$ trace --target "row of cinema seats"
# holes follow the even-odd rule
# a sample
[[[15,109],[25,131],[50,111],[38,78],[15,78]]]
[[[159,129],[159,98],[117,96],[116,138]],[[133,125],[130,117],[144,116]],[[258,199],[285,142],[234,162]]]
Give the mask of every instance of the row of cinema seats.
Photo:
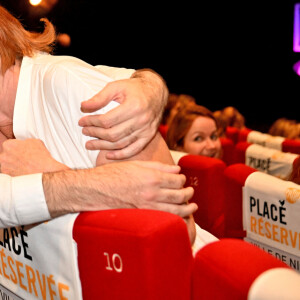
[[[300,149],[300,140],[292,140],[277,136],[272,136],[268,134],[246,128],[240,130],[233,127],[227,127],[226,133],[226,143],[222,142],[223,150],[225,154],[223,161],[228,165],[239,163],[245,164],[255,169],[282,179],[287,180],[292,171],[294,165],[297,159],[299,159]],[[234,144],[229,146],[229,142],[227,140],[229,140]]]
[[[243,214],[242,204],[243,198],[242,191],[252,174],[258,173],[264,176],[258,180],[263,185],[263,179],[270,176],[243,164],[226,165],[223,161],[213,158],[175,153],[174,156],[187,177],[187,184],[193,185],[196,191],[192,201],[197,202],[199,209],[195,217],[196,222],[204,229],[215,234],[220,240],[206,245],[193,255],[184,221],[178,216],[164,212],[138,209],[121,209],[82,213],[77,216],[69,232],[59,245],[57,237],[48,240],[48,230],[43,233],[44,246],[50,253],[54,253],[54,258],[43,252],[40,260],[27,239],[33,234],[32,229],[20,231],[17,241],[17,230],[11,230],[11,236],[5,232],[0,244],[9,252],[2,252],[0,267],[0,295],[10,295],[10,299],[131,299],[176,299],[180,300],[225,299],[300,299],[300,274],[294,270],[299,270],[299,260],[297,256],[299,249],[299,227],[290,227],[290,219],[297,217],[288,215],[290,207],[285,203],[279,215],[280,205],[276,204],[277,210],[270,204],[269,216],[265,208],[261,210],[262,218],[275,218],[282,223],[279,228],[278,224],[272,225],[273,236],[284,242],[289,240],[297,246],[291,249],[282,248],[276,251],[274,243],[265,251],[259,248],[263,245],[269,246],[265,240],[256,241],[254,235],[247,236],[242,224]],[[65,277],[71,274],[65,263],[61,251],[69,245],[68,241],[72,242],[77,254],[74,276],[79,275],[80,281]],[[297,215],[299,203],[293,193],[285,199]],[[57,269],[51,271],[43,267],[46,261],[59,262]],[[263,223],[258,221],[255,225],[258,235],[262,234]],[[274,177],[279,191],[283,180]],[[37,235],[30,242],[40,243],[42,237]],[[38,259],[38,268],[30,265]],[[296,261],[295,265],[288,265],[289,260]],[[74,288],[77,292],[72,294]]]
[[[72,228],[72,233],[64,237],[65,241],[64,248],[66,248],[70,239],[77,245],[76,270],[73,275],[62,258],[64,255],[55,238],[46,240],[47,251],[55,254],[53,259],[44,252],[37,268],[30,264],[38,258],[39,254],[31,251],[31,243],[25,244],[27,251],[27,260],[19,256],[1,254],[0,292],[3,299],[73,299],[104,299],[186,300],[217,299],[248,299],[252,300],[265,299],[299,299],[300,291],[300,275],[281,261],[250,243],[237,239],[220,239],[201,248],[194,256],[191,250],[185,223],[179,216],[164,212],[150,210],[128,209],[119,209],[95,212],[83,213],[78,215]],[[53,271],[43,267],[46,260],[59,266]],[[78,274],[80,281],[68,278]],[[39,242],[41,237],[37,235],[34,241]],[[19,249],[15,244],[11,243],[12,248]],[[26,240],[26,234],[22,237]]]
[[[169,213],[150,210],[130,209],[110,210],[78,214],[71,225],[65,224],[70,229],[63,233],[62,242],[58,242],[61,234],[60,229],[48,238],[47,226],[41,237],[32,230],[14,229],[4,231],[1,241],[0,282],[0,292],[2,296],[9,295],[10,299],[143,299],[294,299],[300,299],[300,274],[300,246],[299,209],[300,187],[296,185],[261,172],[243,163],[231,163],[212,158],[173,152],[174,160],[181,166],[181,170],[187,177],[186,185],[194,186],[195,192],[192,201],[197,202],[199,209],[194,215],[196,223],[216,236],[221,240],[206,245],[193,256],[185,224],[181,218]],[[64,260],[75,248],[76,260],[73,274]],[[40,243],[44,241],[43,249],[47,249],[48,253],[36,253],[32,243]],[[50,270],[45,262],[52,260],[57,267]],[[229,148],[236,145],[232,142],[226,144]],[[58,225],[65,228],[63,219]]]
[[[234,127],[227,127],[225,133],[227,138],[231,140],[235,145],[239,142],[246,142],[259,144],[266,147],[275,149],[279,150],[283,152],[288,152],[298,154],[300,154],[300,140],[288,139],[282,137],[269,135],[270,134],[260,132],[249,128],[238,129]]]
[[[242,163],[232,164],[228,166],[221,160],[203,156],[192,155],[175,151],[171,151],[174,161],[181,166],[181,172],[186,175],[187,181],[185,186],[192,186],[195,191],[192,201],[196,202],[199,207],[198,211],[194,214],[195,221],[204,229],[210,232],[219,238],[245,238],[245,233],[243,226],[243,196],[246,182],[248,177],[253,173],[258,173],[263,177],[258,180],[266,194],[271,193],[275,188],[282,188],[282,195],[287,188],[292,188],[295,192],[296,206],[300,205],[297,201],[300,199],[300,186],[293,183],[262,172],[254,168]],[[299,232],[300,230],[300,221],[299,223]],[[269,184],[270,180],[272,184]]]

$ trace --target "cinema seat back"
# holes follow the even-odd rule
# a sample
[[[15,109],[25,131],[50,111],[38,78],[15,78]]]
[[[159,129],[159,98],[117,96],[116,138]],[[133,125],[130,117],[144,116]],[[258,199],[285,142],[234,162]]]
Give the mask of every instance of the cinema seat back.
[[[222,150],[222,160],[226,163],[224,164],[229,165],[233,163],[234,145],[233,141],[231,139],[222,137],[220,138]]]
[[[182,218],[172,214],[158,211],[137,209],[120,209],[95,212],[81,213],[76,220],[73,231],[73,236],[78,246],[78,256],[79,272],[82,285],[83,299],[125,299],[180,299],[185,300],[190,298],[191,290],[190,286],[193,258],[186,226]]]
[[[253,130],[248,128],[244,128],[239,131],[238,142],[248,141],[247,140],[248,136],[251,131],[253,131]]]
[[[264,249],[270,253],[284,261],[291,267],[299,271],[300,255],[299,253],[300,239],[299,233],[300,229],[299,217],[300,213],[300,185],[284,180],[275,177],[261,172],[254,172],[247,177],[243,191],[243,226],[246,232],[246,240]]]
[[[257,277],[267,270],[278,268],[289,269],[286,265],[264,251],[244,241],[235,239],[221,239],[221,240],[207,245],[198,251],[195,257],[195,261],[193,275],[192,300],[209,300],[213,299],[224,300],[243,300],[247,299],[248,293],[251,286]]]
[[[286,180],[288,179],[292,171],[294,162],[298,157],[300,155],[293,153],[285,152],[272,148],[265,147],[257,144],[251,144],[246,150],[246,159],[245,164],[258,170],[264,173]]]
[[[187,180],[185,185],[193,187],[195,192],[191,202],[196,202],[199,208],[194,214],[195,222],[201,227],[217,237],[223,237],[224,231],[224,172],[226,165],[222,160],[204,156],[196,155],[186,155],[181,157],[178,163],[181,167],[181,172],[186,175]]]
[[[287,152],[295,153],[300,155],[300,140],[297,140],[285,139],[282,144],[282,151]]]
[[[225,132],[225,136],[233,141],[233,142],[235,145],[238,141],[239,136],[239,132],[240,130],[238,128],[230,126],[227,126]]]
[[[241,238],[245,237],[245,232],[243,229],[242,203],[243,195],[243,187],[248,176],[257,170],[248,166],[244,164],[234,164],[227,167],[224,171],[225,188],[224,189],[224,217],[224,236],[230,238]]]
[[[161,124],[158,129],[160,133],[164,140],[166,140],[167,133],[168,129],[168,125],[165,125]]]
[[[247,148],[252,144],[246,141],[242,141],[244,142],[239,142],[234,146],[233,157],[233,162],[234,164],[238,163],[242,163],[244,164],[246,160],[246,152]]]

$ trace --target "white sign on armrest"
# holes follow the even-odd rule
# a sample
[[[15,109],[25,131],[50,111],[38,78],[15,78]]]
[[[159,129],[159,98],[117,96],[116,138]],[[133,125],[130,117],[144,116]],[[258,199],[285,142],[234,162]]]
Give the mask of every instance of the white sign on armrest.
[[[282,143],[285,139],[285,138],[278,136],[272,136],[272,135],[253,130],[253,131],[250,132],[247,137],[247,142],[261,145],[262,146],[271,148],[276,149],[281,151],[282,149]]]
[[[300,186],[289,181],[285,181],[261,172],[255,172],[248,176],[243,189],[243,224],[247,237],[270,246],[300,257]]]
[[[245,158],[245,164],[256,169],[265,173],[270,174],[279,178],[283,179],[287,179],[291,173],[293,166],[293,162],[298,156],[297,154],[282,152],[278,150],[261,146],[257,144],[252,144],[247,148]]]
[[[76,218],[77,214],[71,214],[28,228],[23,226],[16,228],[14,227],[0,230],[0,284],[15,296],[9,299],[41,299],[82,300],[81,286],[79,277],[77,257],[77,248],[72,235],[74,222]],[[3,291],[8,296],[8,292]]]

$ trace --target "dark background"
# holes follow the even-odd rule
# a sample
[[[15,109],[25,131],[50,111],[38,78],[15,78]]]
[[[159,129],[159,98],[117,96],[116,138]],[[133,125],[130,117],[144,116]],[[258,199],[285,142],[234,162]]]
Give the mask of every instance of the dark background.
[[[292,67],[300,58],[300,53],[293,53],[293,25],[294,5],[297,1],[286,0],[280,1],[243,1],[232,3],[222,1],[181,2],[167,6],[162,2],[141,2],[135,5],[113,1],[109,4],[99,1],[77,0],[60,0],[50,12],[44,13],[29,5],[27,0],[0,0],[0,3],[20,18],[28,30],[39,30],[42,24],[37,21],[45,15],[53,22],[59,32],[66,32],[71,36],[72,42],[69,48],[57,47],[56,53],[76,56],[92,64],[102,64],[120,67],[137,68],[152,68],[164,77],[168,85],[170,92],[190,94],[197,99],[197,103],[205,106],[212,110],[217,110],[229,105],[235,106],[246,118],[246,125],[251,128],[266,131],[272,122],[281,117],[300,120],[300,101],[299,97],[300,77],[295,74]]]

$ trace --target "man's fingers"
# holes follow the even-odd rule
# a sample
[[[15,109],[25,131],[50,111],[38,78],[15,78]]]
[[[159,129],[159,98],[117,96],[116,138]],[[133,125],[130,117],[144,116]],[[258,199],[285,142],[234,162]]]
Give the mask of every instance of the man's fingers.
[[[115,142],[110,142],[105,140],[95,139],[91,140],[86,142],[86,149],[91,150],[112,150],[117,151],[118,149],[122,149],[135,142],[136,140],[137,142],[137,137],[133,136],[128,136],[119,141]]]
[[[111,83],[108,83],[102,90],[91,98],[91,99],[81,102],[81,111],[85,113],[88,113],[93,112],[100,109],[107,105],[110,101],[114,100],[115,96],[115,92],[114,89],[111,89]]]
[[[182,174],[178,175],[178,174],[180,171],[180,166],[176,165],[172,165],[166,164],[156,161],[134,161],[132,162],[140,166],[153,169],[166,173],[176,174],[176,175],[172,177],[172,180],[170,179],[172,181],[180,180],[182,184],[181,186],[183,186],[185,182],[185,175]]]
[[[115,142],[120,140],[126,137],[131,135],[133,133],[138,134],[144,129],[139,129],[136,123],[132,120],[128,120],[123,123],[112,127],[107,129],[102,127],[92,126],[87,126],[83,128],[82,129],[82,133],[87,136],[94,137],[105,140],[111,142]],[[94,123],[98,121],[96,119]]]
[[[161,191],[161,199],[157,199],[158,202],[162,202],[171,204],[184,205],[191,199],[194,194],[194,189],[191,187],[185,187],[187,188],[177,189],[165,189]]]
[[[115,150],[107,152],[106,154],[106,158],[112,160],[118,160],[130,158],[137,154],[141,152],[144,147],[144,143],[145,144],[142,139],[137,140],[137,138],[135,138],[135,142],[129,144],[125,147],[119,150]]]
[[[157,203],[155,209],[171,213],[179,216],[183,218],[187,217],[193,214],[198,208],[198,207],[195,203],[191,203],[183,205],[175,205],[164,203]]]
[[[125,102],[120,105],[112,109],[104,114],[98,114],[85,116],[80,119],[78,124],[83,127],[90,126],[99,126],[107,129],[117,125],[133,118],[137,115],[140,109],[141,108],[137,106],[133,107]],[[124,111],[126,111],[126,114],[124,114]]]

